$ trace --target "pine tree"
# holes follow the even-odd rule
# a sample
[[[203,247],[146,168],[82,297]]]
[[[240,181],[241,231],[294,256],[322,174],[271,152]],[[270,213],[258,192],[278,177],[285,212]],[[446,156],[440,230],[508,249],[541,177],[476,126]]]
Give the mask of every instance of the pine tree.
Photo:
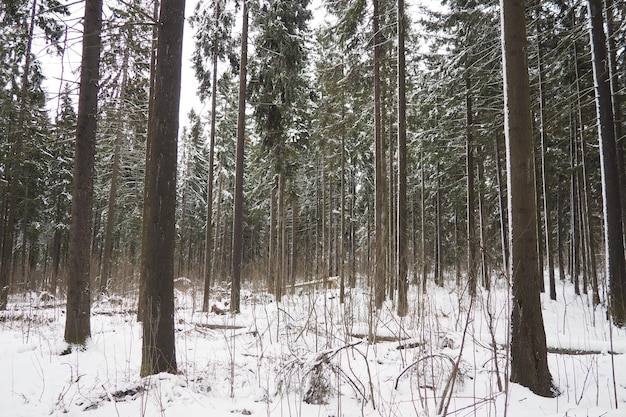
[[[532,174],[532,130],[530,114],[530,97],[526,50],[527,46],[524,3],[512,0],[501,0],[502,48],[504,67],[505,127],[507,150],[507,171],[509,199],[509,221],[511,256],[511,272],[513,300],[511,327],[511,381],[525,386],[538,395],[549,397],[554,395],[551,376],[548,368],[546,341],[539,294],[539,284],[540,274],[537,256],[536,211],[535,200],[527,197],[532,194],[534,178]]]

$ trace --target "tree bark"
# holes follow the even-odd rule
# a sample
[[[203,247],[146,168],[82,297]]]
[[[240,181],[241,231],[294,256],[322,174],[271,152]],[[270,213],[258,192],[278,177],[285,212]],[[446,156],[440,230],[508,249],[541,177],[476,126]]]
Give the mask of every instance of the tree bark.
[[[398,0],[397,10],[398,40],[398,160],[398,195],[397,218],[397,287],[398,292],[397,313],[401,318],[408,314],[408,282],[407,275],[408,267],[407,244],[408,227],[407,214],[407,152],[406,145],[407,135],[406,112],[406,73],[405,56],[405,28],[406,22],[404,8],[404,0]]]
[[[243,238],[243,200],[244,168],[245,110],[245,100],[247,69],[247,44],[248,22],[248,6],[246,1],[244,0],[243,5],[240,64],[239,83],[237,134],[236,161],[233,227],[232,268],[231,302],[230,309],[232,313],[240,313],[240,306],[241,268],[242,260]]]
[[[129,53],[129,49],[125,48],[124,53],[121,71],[122,71],[118,106],[117,112],[118,116],[115,139],[113,161],[111,167],[111,182],[109,191],[108,202],[107,219],[103,244],[103,254],[100,277],[100,293],[105,294],[108,289],[108,284],[111,274],[111,262],[113,243],[113,235],[115,224],[116,204],[121,146],[125,116],[125,107]]]
[[[626,262],[624,252],[624,243],[622,226],[619,177],[617,165],[616,151],[616,142],[611,97],[610,81],[607,65],[607,44],[603,25],[602,0],[588,0],[588,10],[591,22],[590,27],[590,34],[595,88],[601,163],[602,188],[604,209],[606,274],[610,285],[610,313],[615,323],[619,326],[626,326]]]
[[[100,38],[102,23],[102,0],[87,0],[85,4],[84,27],[81,67],[81,74],[78,107],[74,170],[73,175],[72,210],[70,232],[69,263],[65,333],[64,338],[67,343],[84,345],[90,336],[90,311],[91,305],[90,282],[90,254],[92,234],[93,182],[97,121],[100,50],[101,49]]]
[[[385,285],[386,281],[385,276],[385,240],[383,235],[384,231],[384,213],[385,209],[384,194],[385,181],[383,177],[383,158],[384,160],[382,129],[380,65],[381,55],[379,20],[379,0],[372,0],[373,8],[372,31],[373,29],[374,67],[373,71],[374,83],[374,108],[375,138],[375,244],[374,267],[374,305],[377,310],[381,309],[385,296]]]
[[[149,151],[146,169],[143,229],[142,277],[145,283],[145,302],[144,306],[141,375],[145,376],[163,372],[177,373],[174,330],[174,303],[173,286],[176,231],[175,227],[177,145],[181,81],[182,45],[185,0],[164,0],[160,11],[153,105],[148,132],[148,145]]]
[[[474,165],[474,146],[472,134],[473,117],[471,87],[471,81],[469,77],[468,70],[466,70],[465,78],[466,84],[466,170],[467,176],[466,180],[467,188],[467,256],[468,280],[469,292],[472,297],[476,296],[477,286],[478,261],[477,250],[477,246],[478,242],[476,232],[476,201]]]
[[[530,96],[527,55],[527,43],[523,0],[501,0],[502,49],[504,73],[504,97],[505,129],[507,149],[507,176],[509,187],[509,221],[511,256],[511,268],[513,303],[511,325],[511,380],[527,387],[536,394],[548,397],[554,396],[551,376],[548,368],[546,341],[541,308],[539,289],[539,279],[535,199],[527,197],[534,192],[534,176],[532,170],[532,129],[530,113]]]
[[[215,138],[216,126],[217,82],[217,72],[218,56],[217,51],[214,51],[212,58],[211,111],[209,145],[209,160],[207,186],[207,209],[206,220],[205,243],[204,282],[203,304],[202,311],[209,312],[209,304],[211,281],[213,270],[212,260],[213,242],[213,193],[214,171]],[[220,15],[219,2],[215,2],[215,18],[217,23]]]

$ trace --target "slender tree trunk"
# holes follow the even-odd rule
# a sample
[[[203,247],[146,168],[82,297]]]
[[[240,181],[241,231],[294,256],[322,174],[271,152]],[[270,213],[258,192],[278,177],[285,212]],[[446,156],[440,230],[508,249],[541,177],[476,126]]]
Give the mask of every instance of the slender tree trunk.
[[[541,176],[543,200],[543,221],[545,244],[545,256],[547,263],[549,282],[549,295],[552,300],[557,300],[556,289],[556,283],[554,269],[552,227],[550,193],[549,181],[547,173],[547,146],[546,142],[545,109],[544,78],[543,50],[539,30],[537,30],[538,38],[537,51],[537,55],[539,99],[539,128],[540,140],[541,162]],[[541,18],[539,8],[537,11],[537,19]]]
[[[111,167],[111,181],[108,199],[107,219],[103,244],[103,254],[100,277],[100,294],[106,294],[108,287],[108,282],[111,277],[111,261],[113,245],[113,234],[115,226],[117,189],[118,189],[118,179],[120,159],[121,145],[123,134],[125,115],[125,108],[127,81],[128,65],[130,49],[126,48],[124,52],[121,72],[122,70],[118,107],[118,117],[116,129],[113,160]]]
[[[442,202],[443,198],[442,194],[441,177],[441,164],[438,162],[436,174],[437,176],[436,201],[435,235],[434,244],[435,244],[434,251],[434,279],[436,284],[440,287],[444,287],[443,270],[443,256],[442,252],[443,228],[442,219],[443,215],[442,210]]]
[[[468,280],[469,292],[472,297],[476,296],[477,286],[477,273],[478,267],[476,227],[476,202],[474,164],[474,146],[472,134],[473,117],[471,87],[471,82],[467,69],[465,74],[466,88],[466,172],[467,176],[466,180],[467,188],[467,256]]]
[[[341,120],[342,118],[341,143],[341,171],[340,186],[341,190],[340,213],[340,231],[339,229],[340,248],[338,256],[339,268],[339,288],[340,292],[339,296],[341,305],[345,300],[345,239],[346,231],[345,218],[346,178],[345,149],[345,138],[346,134],[344,126],[345,126],[345,105],[342,105],[342,111]],[[344,100],[342,95],[342,104]]]
[[[177,146],[181,81],[182,47],[185,0],[164,0],[160,12],[158,35],[157,58],[155,76],[153,114],[149,117],[148,142],[149,154],[146,168],[144,212],[142,240],[142,278],[145,283],[145,302],[143,316],[143,330],[141,376],[145,376],[163,372],[177,373],[174,330],[174,299],[173,288],[176,226],[175,222]]]
[[[380,75],[381,45],[380,46],[381,39],[379,25],[379,0],[372,0],[373,8],[372,28],[373,32],[374,64],[373,76],[374,78],[374,112],[375,134],[375,229],[374,282],[374,305],[377,310],[381,309],[385,296],[385,240],[383,235],[384,231],[384,213],[385,209],[384,194],[383,161],[384,157],[383,146],[381,104],[381,82]]]
[[[217,84],[217,74],[218,54],[214,52],[212,58],[211,108],[210,130],[209,141],[209,161],[207,185],[207,207],[205,237],[205,258],[203,274],[204,276],[204,283],[203,304],[202,311],[206,313],[209,309],[209,305],[211,281],[213,270],[212,271],[213,229],[213,194],[214,172],[214,161],[216,122]],[[217,23],[220,16],[219,2],[216,2],[215,11],[215,19]]]
[[[425,219],[426,212],[425,205],[425,175],[423,149],[420,152],[420,170],[421,174],[420,185],[420,231],[421,253],[420,257],[421,265],[422,291],[425,295],[427,291],[427,268],[426,253],[425,234],[426,230]]]
[[[277,301],[281,301],[285,292],[287,277],[287,230],[286,207],[286,176],[283,171],[279,175],[278,219],[278,255],[279,269],[277,287]]]
[[[406,96],[405,31],[406,22],[404,8],[404,0],[398,0],[397,18],[398,22],[398,195],[397,218],[397,264],[398,294],[397,313],[401,318],[408,314],[408,281],[407,277],[408,267],[407,244],[408,227],[407,212],[407,154],[406,145],[407,135],[406,112]]]
[[[495,152],[496,172],[498,195],[498,202],[500,226],[500,235],[502,254],[502,264],[504,272],[509,270],[509,259],[510,261],[509,252],[507,226],[505,195],[502,178],[502,170],[500,160],[499,141],[497,136],[495,136],[494,143]]]
[[[490,279],[487,255],[487,245],[486,230],[487,226],[486,221],[486,208],[484,192],[484,166],[483,159],[479,157],[478,160],[478,185],[477,189],[478,193],[478,203],[479,225],[478,229],[479,233],[480,254],[481,276],[481,281],[485,290],[490,291]],[[483,153],[485,149],[481,149],[479,154]]]
[[[509,189],[509,222],[511,253],[511,268],[513,300],[513,307],[511,323],[511,381],[522,384],[538,395],[549,397],[553,396],[552,380],[548,367],[546,341],[542,315],[539,291],[539,273],[537,251],[536,209],[533,198],[527,198],[534,190],[534,176],[528,174],[532,172],[532,129],[530,113],[530,99],[524,1],[514,0],[501,0],[502,49],[504,68],[505,128],[507,148],[507,174]]]
[[[615,133],[611,99],[610,80],[606,64],[608,59],[606,38],[603,27],[602,0],[588,0],[588,9],[591,22],[590,27],[590,32],[596,99],[600,148],[602,184],[604,209],[606,273],[610,286],[610,296],[611,304],[610,312],[615,323],[620,326],[626,325],[626,262],[624,252],[624,242],[622,225],[619,176],[617,165]]]
[[[231,313],[240,313],[240,306],[241,268],[242,261],[243,239],[243,196],[244,174],[244,155],[245,133],[245,99],[247,72],[247,46],[248,24],[248,6],[246,1],[244,0],[243,5],[239,84],[238,109],[237,134],[235,188],[234,204],[233,227],[232,268],[231,302],[230,309]]]
[[[69,271],[67,286],[67,300],[65,334],[66,343],[84,345],[90,335],[90,312],[91,304],[90,281],[90,252],[92,237],[93,178],[95,157],[100,51],[100,38],[102,22],[102,0],[87,0],[85,4],[84,27],[81,67],[81,78],[79,96],[72,198],[72,219],[70,228]]]
[[[268,281],[267,279],[268,292],[275,295],[276,271],[276,240],[277,208],[276,199],[277,187],[275,183],[270,192],[270,208],[269,231],[268,263]]]

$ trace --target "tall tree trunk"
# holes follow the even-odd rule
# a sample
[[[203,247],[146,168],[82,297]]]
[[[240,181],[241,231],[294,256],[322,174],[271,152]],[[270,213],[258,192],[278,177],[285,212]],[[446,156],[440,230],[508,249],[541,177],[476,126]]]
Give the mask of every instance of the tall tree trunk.
[[[552,380],[548,367],[545,331],[543,325],[539,289],[539,275],[537,247],[536,213],[535,200],[527,197],[534,191],[534,178],[532,174],[532,129],[530,113],[530,93],[527,60],[527,46],[524,1],[514,0],[501,0],[502,49],[504,70],[505,126],[507,149],[507,174],[509,189],[509,222],[511,253],[511,268],[513,303],[511,326],[511,381],[519,383],[540,396],[553,397]]]
[[[276,287],[276,300],[280,302],[285,291],[286,279],[286,273],[287,269],[286,264],[287,241],[286,224],[286,183],[286,176],[284,172],[280,172],[278,182],[279,182],[278,193],[278,222],[277,241],[278,269]]]
[[[466,89],[466,172],[467,176],[466,180],[467,188],[467,256],[468,280],[469,292],[472,297],[476,296],[477,286],[477,276],[478,264],[477,247],[478,241],[476,235],[476,198],[475,185],[474,162],[474,146],[472,134],[473,117],[471,87],[471,82],[467,68],[465,73]]]
[[[495,136],[494,141],[497,185],[498,195],[499,218],[500,222],[500,235],[502,254],[502,268],[505,272],[509,270],[509,262],[510,258],[509,253],[506,212],[505,194],[502,177],[502,170],[500,160],[500,156],[498,136]]]
[[[626,262],[624,252],[624,242],[622,225],[619,176],[617,165],[615,133],[611,99],[610,80],[606,64],[608,59],[606,38],[603,27],[602,0],[588,0],[588,9],[591,22],[590,27],[590,34],[595,88],[601,163],[601,171],[604,209],[606,273],[610,286],[610,295],[611,305],[610,312],[615,323],[620,326],[626,325]]]
[[[268,260],[267,258],[268,266],[268,277],[267,282],[268,292],[275,295],[276,271],[277,271],[276,262],[276,242],[277,206],[276,201],[277,185],[274,179],[274,184],[270,192],[270,208],[269,231]],[[318,261],[316,264],[316,268],[318,267],[320,258],[316,257]],[[315,242],[318,242],[317,238]]]
[[[420,173],[421,171],[420,180],[420,232],[421,252],[420,256],[422,281],[422,291],[425,295],[427,291],[427,270],[426,252],[425,235],[426,231],[425,218],[426,213],[425,204],[426,199],[425,192],[425,172],[424,165],[425,167],[423,149],[420,149]]]
[[[106,294],[108,287],[108,282],[111,276],[111,262],[113,243],[113,234],[115,226],[117,189],[118,189],[118,179],[120,160],[121,145],[124,129],[125,111],[128,65],[130,49],[126,48],[124,52],[121,72],[122,70],[118,107],[117,112],[118,116],[116,129],[113,160],[111,167],[111,182],[109,190],[107,215],[107,219],[103,244],[103,254],[100,277],[100,294]]]
[[[385,181],[383,177],[383,163],[384,155],[382,131],[381,98],[381,81],[380,72],[381,50],[381,40],[379,24],[379,0],[372,0],[373,8],[372,28],[373,34],[374,62],[373,76],[374,78],[374,114],[375,136],[375,233],[374,278],[374,305],[377,310],[381,309],[385,296],[385,285],[386,281],[385,272],[385,240],[383,235],[384,231],[384,213],[385,209],[384,194]]]
[[[102,0],[87,0],[85,4],[84,27],[81,67],[81,73],[77,120],[75,156],[73,179],[72,206],[69,255],[69,271],[67,285],[67,299],[65,333],[64,338],[67,343],[84,345],[90,334],[90,309],[91,305],[90,282],[90,252],[92,237],[93,178],[94,170],[97,121],[100,50],[100,38],[102,22]]]
[[[478,203],[479,225],[478,229],[479,233],[480,257],[480,265],[481,281],[485,290],[489,291],[491,286],[490,281],[489,268],[487,252],[487,242],[486,231],[487,227],[486,214],[486,207],[484,191],[484,185],[485,181],[484,176],[484,166],[483,159],[479,157],[478,160],[478,185],[477,189],[478,193]],[[484,149],[481,149],[479,153],[480,154],[484,153]]]
[[[153,0],[153,16],[154,23],[152,31],[152,36],[150,66],[149,94],[148,103],[148,131],[151,131],[155,128],[152,126],[154,117],[156,73],[156,59],[158,43],[158,28],[160,4],[160,0]],[[142,323],[144,313],[146,309],[145,303],[146,301],[146,280],[140,275],[137,315],[137,320]],[[150,151],[150,140],[146,140],[146,172],[149,167]],[[144,201],[142,217],[146,219],[146,213],[148,206],[145,202],[146,198],[146,189],[144,184]],[[145,245],[141,246],[141,263],[144,258]],[[147,176],[147,171],[145,175]]]
[[[434,244],[434,279],[436,284],[440,287],[444,287],[443,270],[443,256],[442,252],[443,230],[443,211],[442,206],[443,194],[441,182],[441,164],[438,162],[437,167],[436,176],[437,180],[436,195],[435,233]]]
[[[174,302],[173,285],[176,230],[175,226],[177,143],[181,82],[182,46],[185,0],[164,0],[160,11],[154,93],[153,115],[149,116],[148,142],[149,154],[146,168],[144,212],[142,239],[142,278],[145,282],[145,302],[144,306],[141,375],[145,376],[163,372],[177,373],[174,330]]]
[[[407,297],[408,289],[407,273],[408,269],[407,242],[408,229],[407,210],[407,166],[406,143],[407,135],[406,112],[406,85],[405,44],[405,28],[406,22],[404,8],[404,0],[398,0],[397,12],[398,38],[398,158],[398,195],[397,218],[397,276],[398,294],[397,313],[401,318],[408,314],[408,301]]]
[[[239,83],[237,137],[235,179],[234,202],[233,227],[232,268],[231,302],[230,309],[231,313],[240,313],[240,306],[241,268],[242,261],[243,239],[243,200],[244,166],[245,122],[245,99],[247,72],[247,46],[248,24],[248,6],[246,1],[244,0],[243,6]]]
[[[554,269],[552,227],[551,210],[549,186],[549,180],[547,174],[547,154],[545,115],[544,73],[541,36],[537,29],[538,40],[537,49],[537,55],[539,99],[539,127],[540,141],[541,163],[541,176],[543,200],[543,221],[545,244],[545,256],[547,263],[549,282],[549,295],[552,300],[557,300],[556,289],[556,283]],[[539,7],[537,10],[537,20],[541,16]]]
[[[620,100],[620,85],[619,74],[617,66],[617,57],[618,49],[615,41],[614,4],[614,0],[605,0],[606,20],[608,47],[608,57],[611,93],[614,124],[614,131],[616,143],[617,171],[619,176],[621,212],[622,214],[623,239],[626,240],[626,173],[624,147],[620,142],[624,143],[623,135],[622,116],[622,112]]]
[[[204,286],[202,311],[207,312],[209,308],[210,291],[212,274],[213,229],[213,196],[215,143],[216,121],[217,87],[217,74],[218,54],[214,51],[212,59],[211,108],[210,130],[209,141],[209,161],[207,185],[207,207],[205,237],[205,254],[203,275],[204,277]],[[215,16],[216,24],[220,16],[219,2],[215,2]]]

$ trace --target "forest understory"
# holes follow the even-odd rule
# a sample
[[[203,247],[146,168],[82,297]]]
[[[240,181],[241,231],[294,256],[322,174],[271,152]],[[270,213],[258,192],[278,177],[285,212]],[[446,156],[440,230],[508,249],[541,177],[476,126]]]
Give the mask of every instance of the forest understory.
[[[5,416],[196,416],[255,415],[278,416],[598,416],[623,416],[626,408],[626,330],[609,325],[605,307],[594,308],[591,295],[575,295],[573,285],[565,281],[558,281],[558,302],[542,294],[542,310],[546,331],[549,367],[559,395],[554,398],[539,397],[517,384],[508,383],[509,355],[510,292],[505,279],[494,280],[491,291],[480,291],[474,301],[449,279],[442,288],[432,284],[422,294],[418,285],[409,287],[409,315],[399,319],[390,301],[374,314],[366,281],[347,291],[344,305],[340,304],[338,289],[323,289],[319,284],[301,285],[277,304],[267,292],[243,286],[241,314],[218,314],[228,296],[228,288],[213,288],[214,313],[202,313],[201,287],[188,279],[177,279],[175,324],[178,375],[160,374],[140,379],[142,325],[136,321],[136,297],[132,295],[101,297],[92,308],[92,336],[84,350],[69,349],[63,338],[65,303],[43,292],[11,296],[8,310],[0,312],[0,402]]]

